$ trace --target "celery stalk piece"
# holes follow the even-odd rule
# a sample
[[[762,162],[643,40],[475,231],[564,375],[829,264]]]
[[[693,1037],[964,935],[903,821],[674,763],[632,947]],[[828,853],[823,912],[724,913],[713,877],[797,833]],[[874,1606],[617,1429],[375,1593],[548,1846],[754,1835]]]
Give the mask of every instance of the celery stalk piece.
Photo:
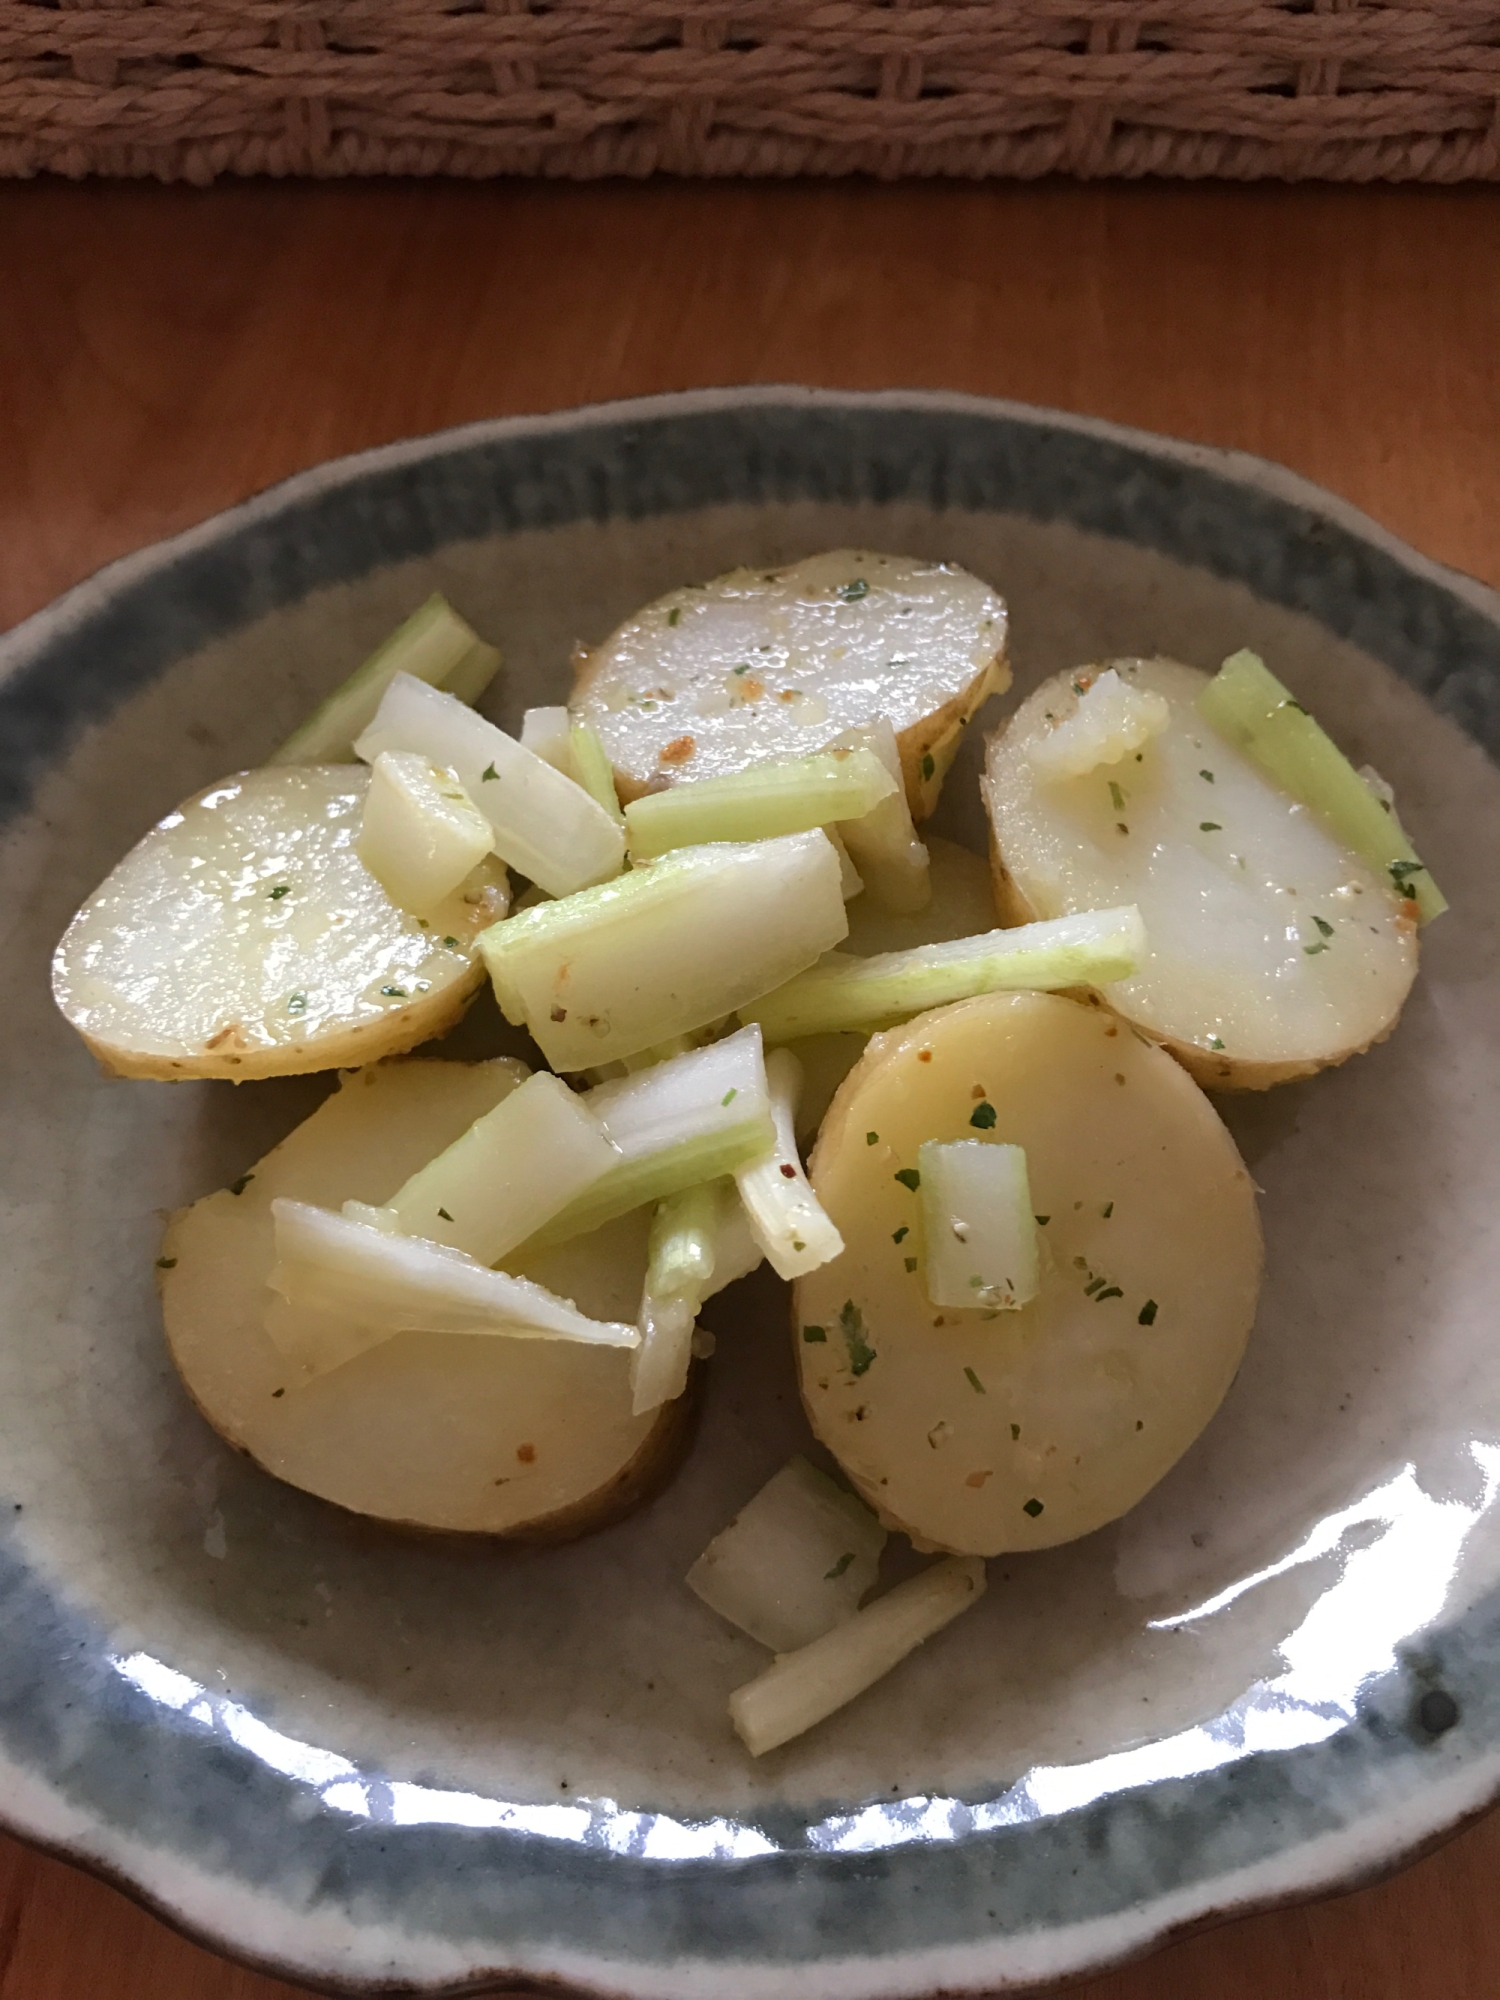
[[[501,664],[499,651],[483,642],[442,597],[435,593],[409,618],[266,760],[272,764],[353,761],[355,740],[373,719],[387,686],[398,672],[449,692],[465,704],[475,701]]]
[[[752,765],[742,770],[694,782],[681,783],[635,799],[624,809],[628,841],[633,859],[649,860],[674,849],[716,842],[746,842],[806,831],[836,822],[859,820],[900,788],[878,759],[867,747],[829,750],[783,762]]]
[[[752,1755],[760,1756],[802,1733],[857,1697],[913,1650],[973,1604],[984,1593],[986,1578],[982,1557],[948,1557],[901,1584],[806,1646],[780,1656],[768,1670],[730,1695],[730,1720]]]
[[[686,1388],[696,1315],[713,1275],[722,1194],[716,1181],[684,1189],[664,1199],[655,1210],[649,1239],[648,1262],[639,1317],[641,1343],[631,1357],[632,1412],[638,1416],[680,1396]]]
[[[398,1334],[413,1331],[571,1340],[633,1349],[640,1342],[637,1328],[587,1318],[570,1303],[530,1281],[491,1270],[453,1248],[383,1230],[306,1203],[279,1197],[271,1203],[277,1259],[268,1282],[280,1301],[267,1315],[267,1332],[280,1350],[310,1373],[321,1373]]]
[[[403,1232],[447,1245],[492,1266],[622,1162],[587,1105],[558,1078],[545,1072],[535,1074],[404,1184],[388,1201]]]
[[[1429,922],[1449,906],[1410,842],[1391,804],[1365,781],[1322,728],[1254,653],[1244,648],[1227,659],[1199,698],[1198,711],[1209,725],[1262,766],[1286,791],[1321,817],[1337,838],[1390,881],[1397,896],[1414,902],[1421,923]]]
[[[846,904],[864,892],[864,883],[857,870],[837,827],[831,825],[822,829],[834,849],[839,862],[841,877],[841,893]]]
[[[894,728],[886,717],[849,730],[837,740],[840,745],[865,749],[879,760],[893,781],[893,791],[861,818],[842,825],[840,829],[853,862],[873,901],[896,913],[913,913],[926,907],[931,896],[928,850],[917,836],[907,800]]]
[[[480,814],[453,774],[412,753],[384,752],[374,760],[356,845],[360,859],[398,907],[421,917],[435,910],[492,849],[490,823]]]
[[[967,1140],[952,1142],[927,1141],[918,1148],[924,1289],[930,1302],[939,1307],[995,1310],[1020,1308],[1036,1296],[1039,1285],[1038,1230],[1032,1204],[1024,1149],[1013,1144]]]
[[[760,1033],[752,1028],[589,1091],[581,1100],[623,1158],[610,1172],[545,1225],[526,1247],[543,1247],[594,1229],[615,1216],[698,1183],[725,1175],[771,1148],[774,1137]]]
[[[770,1153],[738,1171],[734,1180],[753,1234],[778,1276],[790,1281],[842,1255],[845,1243],[806,1178],[795,1141],[795,1114],[802,1083],[801,1065],[791,1050],[777,1049],[765,1062],[776,1143]]]
[[[993,991],[1061,989],[1077,985],[1099,985],[1131,976],[1145,952],[1145,933],[1137,908],[1130,904],[1118,909],[1086,912],[863,959],[836,951],[777,991],[739,1010],[743,1020],[759,1022],[768,1043],[779,1044],[807,1035],[835,1032],[874,1032],[932,1008]]]
[[[861,1597],[873,1586],[888,1533],[860,1500],[799,1456],[791,1458],[710,1543],[687,1573],[686,1584],[711,1609],[773,1651],[785,1653],[807,1645],[856,1614]]]
[[[502,1011],[515,1025],[527,1025],[554,1069],[576,1071],[631,1056],[707,1026],[785,982],[848,934],[837,855],[821,831],[809,831],[765,841],[681,849],[608,883],[491,926],[480,941]]]
[[[742,1202],[732,1181],[720,1183],[722,1193],[713,1272],[705,1297],[712,1297],[738,1279],[757,1269],[764,1260],[764,1254],[754,1234]]]
[[[460,784],[491,825],[494,849],[505,862],[538,883],[551,896],[564,897],[617,874],[623,864],[623,831],[585,791],[515,740],[453,698],[403,673],[393,677],[374,719],[354,746],[359,757],[372,764],[382,751],[414,751],[455,772]]]
[[[565,705],[530,707],[523,714],[519,740],[522,746],[541,758],[575,783],[581,782],[574,758],[571,739],[571,716]]]
[[[590,724],[573,722],[570,729],[570,748],[576,780],[618,824],[625,825],[625,815],[619,801],[613,770],[600,738]]]

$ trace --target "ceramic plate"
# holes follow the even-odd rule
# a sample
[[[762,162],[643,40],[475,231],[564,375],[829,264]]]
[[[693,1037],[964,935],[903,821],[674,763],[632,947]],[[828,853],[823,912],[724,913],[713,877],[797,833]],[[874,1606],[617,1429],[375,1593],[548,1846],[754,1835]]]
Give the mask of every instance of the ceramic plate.
[[[1200,1920],[1368,1877],[1447,1829],[1500,1791],[1500,1183],[1496,872],[1500,835],[1500,598],[1423,560],[1338,502],[1268,465],[1033,410],[936,395],[847,396],[770,389],[698,395],[470,428],[331,465],[100,575],[0,643],[0,809],[4,809],[0,1195],[0,1735],[4,1810],[17,1829],[111,1875],[215,1947],[333,1991],[452,1993],[509,1975],[643,2000],[848,2000],[985,1990],[1080,1973]],[[1454,906],[1424,941],[1422,974],[1396,1038],[1333,1074],[1225,1107],[1262,1189],[1270,1271],[1248,1360],[1215,1423],[1164,1484],[1121,1523],[1068,1548],[993,1562],[985,1602],[827,1726],[755,1764],[728,1730],[725,1699],[765,1658],[681,1586],[700,1546],[805,1438],[776,1289],[753,1279],[721,1334],[697,1447],[671,1490],[631,1521],[559,1551],[461,1547],[382,1535],[270,1480],[216,1441],[167,1364],[151,1280],[162,1212],[233,1178],[317,1100],[317,1080],[231,1086],[106,1081],[49,1006],[47,958],[73,907],[145,827],[187,793],[262,756],[404,613],[436,586],[506,650],[508,669],[486,705],[502,724],[566,692],[569,651],[669,585],[847,543],[959,560],[1011,600],[1018,692],[1053,670],[1110,654],[1168,653],[1207,668],[1249,643],[1397,787],[1403,814]],[[938,826],[977,842],[976,734],[949,783]]]

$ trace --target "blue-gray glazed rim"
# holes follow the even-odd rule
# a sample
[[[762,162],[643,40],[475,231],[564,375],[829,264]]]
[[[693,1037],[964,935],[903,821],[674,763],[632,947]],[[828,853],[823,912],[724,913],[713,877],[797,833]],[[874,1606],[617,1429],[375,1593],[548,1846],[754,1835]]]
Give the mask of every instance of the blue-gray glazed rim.
[[[317,467],[179,537],[114,564],[0,640],[0,802],[13,1120],[0,1196],[6,1408],[0,1423],[0,1801],[14,1830],[102,1872],[214,1948],[327,1992],[459,1994],[514,1980],[642,2000],[844,2000],[1004,1990],[1080,1975],[1205,1921],[1367,1879],[1425,1847],[1500,1794],[1500,1370],[1480,1338],[1496,1256],[1491,1130],[1500,1066],[1482,1053],[1496,988],[1493,893],[1500,804],[1500,596],[1421,557],[1345,504],[1276,466],[1071,416],[960,396],[764,388],[705,392],[471,426]],[[45,1006],[45,941],[118,850],[181,794],[260,757],[422,584],[516,624],[500,720],[565,690],[569,619],[586,639],[667,583],[827,545],[828,541],[956,554],[1012,597],[1019,680],[1108,651],[1174,650],[1204,666],[1244,638],[1303,671],[1323,714],[1391,774],[1455,907],[1432,942],[1427,997],[1390,1045],[1330,1079],[1231,1113],[1297,1284],[1278,1291],[1258,1362],[1182,1469],[1125,1525],[1048,1570],[1018,1558],[947,1673],[936,1641],[902,1696],[802,1764],[784,1751],[754,1771],[703,1717],[755,1664],[700,1608],[671,1598],[699,1509],[704,1541],[795,1440],[795,1416],[757,1412],[747,1340],[678,1487],[644,1514],[561,1557],[464,1556],[358,1535],[215,1445],[164,1363],[146,1269],[110,1290],[106,1257],[148,1242],[149,1210],[205,1191],[294,1122],[296,1094],[103,1082]],[[486,1644],[533,1690],[588,1638],[606,1658],[530,1736],[510,1709],[490,1729],[456,1604],[471,1592]],[[458,1634],[449,1682],[407,1632],[379,1667],[381,1591],[392,1617]],[[650,1653],[652,1627],[683,1672],[674,1711],[619,1685]],[[1355,1159],[1322,1245],[1297,1220],[1330,1171],[1325,1131]],[[550,1573],[567,1598],[528,1672],[506,1605],[545,1605]],[[1412,1186],[1372,1165],[1408,1142],[1422,1161],[1422,1227],[1412,1228]],[[1027,1681],[1022,1654],[1055,1648],[1072,1678],[1059,1693]],[[399,1653],[429,1676],[409,1717],[395,1687]],[[1163,1717],[1126,1714],[1127,1685],[1162,1688]],[[1331,1429],[1322,1402],[1347,1375],[1351,1431]],[[1428,1322],[1425,1376],[1405,1355],[1419,1297]],[[1367,1304],[1362,1331],[1337,1304],[1352,1285]],[[44,1195],[64,1187],[75,1207],[61,1230]],[[297,1594],[316,1568],[327,1613]],[[977,837],[961,802],[947,824]]]

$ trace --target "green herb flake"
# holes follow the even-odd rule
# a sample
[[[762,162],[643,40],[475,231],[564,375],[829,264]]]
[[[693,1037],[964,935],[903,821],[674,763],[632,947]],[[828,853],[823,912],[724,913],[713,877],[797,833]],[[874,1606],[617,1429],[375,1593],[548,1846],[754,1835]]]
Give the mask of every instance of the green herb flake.
[[[299,991],[291,994],[286,1003],[287,1011],[294,1013],[304,1013],[308,1003],[306,994]]]
[[[1034,1221],[1039,1226],[1046,1226],[1050,1221],[1050,1215],[1034,1215]]]
[[[1101,1303],[1110,1298],[1124,1296],[1121,1288],[1114,1286],[1108,1286],[1098,1292],[1095,1298],[1095,1303]]]
[[[992,1103],[984,1101],[977,1105],[971,1113],[969,1122],[972,1127],[982,1130],[992,1130],[997,1122],[997,1113]]]
[[[868,595],[870,584],[863,578],[855,578],[840,588],[838,594],[842,601],[849,603],[858,602]]]
[[[929,752],[923,756],[920,768],[923,780],[929,780],[935,775],[935,760]]]
[[[1158,1310],[1157,1302],[1153,1299],[1148,1299],[1143,1305],[1138,1315],[1138,1324],[1145,1326],[1149,1326],[1155,1323]]]
[[[1024,1501],[1022,1511],[1034,1519],[1040,1516],[1044,1510],[1044,1503],[1034,1497]]]
[[[229,1192],[235,1196],[240,1196],[255,1177],[254,1172],[252,1171],[244,1174],[230,1186]]]
[[[800,1253],[806,1250],[806,1245],[804,1241],[793,1238],[792,1245],[794,1252]]]
[[[156,1268],[162,1270],[170,1270],[176,1267],[178,1260],[174,1258],[161,1257],[156,1260]]]
[[[909,1225],[903,1225],[893,1233],[892,1240],[894,1244],[900,1244],[909,1233]]]
[[[867,1146],[873,1146],[877,1144],[879,1140],[878,1132],[871,1130],[866,1132],[866,1142]]]
[[[1114,1205],[1111,1200],[1102,1207],[1101,1214],[1103,1219],[1110,1219],[1113,1213]]]
[[[1108,787],[1112,804],[1117,813],[1124,810],[1124,794],[1118,782],[1111,780]]]
[[[1321,939],[1317,942],[1303,947],[1304,954],[1310,956],[1325,952],[1329,947],[1326,940]]]
[[[847,1300],[840,1311],[839,1319],[848,1352],[850,1373],[856,1377],[864,1374],[877,1357],[877,1353],[866,1341],[863,1315],[851,1300]]]
[[[837,1561],[824,1576],[825,1581],[837,1580],[844,1575],[854,1561],[854,1551],[848,1551],[841,1555]]]
[[[1199,775],[1205,780],[1211,783],[1215,781],[1215,775],[1211,770],[1205,769],[1201,769]]]
[[[674,607],[669,611],[667,621],[669,626],[675,627],[679,625],[681,617],[681,607]]]
[[[1013,1422],[1010,1426],[1010,1430],[1013,1441],[1019,1441],[1021,1436],[1021,1428],[1019,1424]]]
[[[1223,830],[1220,823],[1205,821],[1200,823],[1200,831],[1206,832]]]
[[[1212,1036],[1209,1041],[1210,1050],[1221,1051],[1225,1048],[1225,1044],[1222,1039],[1217,1036]]]
[[[380,992],[383,997],[402,998],[408,997],[407,989],[393,985],[386,985],[381,987]]]
[[[1103,1287],[1106,1281],[1102,1278],[1095,1277],[1085,1289],[1085,1296],[1092,1297]]]
[[[915,1273],[918,1267],[918,1261],[916,1257],[909,1256],[903,1259],[905,1269],[909,1275]]]
[[[897,1171],[894,1176],[895,1180],[914,1192],[920,1187],[920,1171],[914,1168],[904,1168]]]
[[[734,1099],[738,1094],[737,1087],[731,1087],[724,1095],[721,1099],[721,1107],[727,1107]]]
[[[451,1215],[445,1208],[439,1207],[437,1213],[440,1218],[450,1223],[454,1220]]]
[[[827,1340],[826,1329],[819,1325],[807,1325],[802,1328],[802,1337],[805,1344],[825,1344]]]
[[[987,1393],[983,1384],[972,1367],[965,1366],[964,1373],[972,1389],[977,1393],[983,1394]]]
[[[459,941],[456,936],[446,934],[442,940],[443,945],[448,948],[453,949],[458,947]]]
[[[1334,927],[1319,915],[1313,914],[1313,923],[1323,938],[1331,938],[1334,933]]]
[[[278,901],[290,892],[290,884],[279,884],[271,889],[268,893],[269,900]]]
[[[484,770],[481,775],[481,782],[485,782],[498,780],[498,773],[492,761]]]
[[[749,672],[749,662],[738,664],[732,669],[732,673],[737,677],[742,676]]]

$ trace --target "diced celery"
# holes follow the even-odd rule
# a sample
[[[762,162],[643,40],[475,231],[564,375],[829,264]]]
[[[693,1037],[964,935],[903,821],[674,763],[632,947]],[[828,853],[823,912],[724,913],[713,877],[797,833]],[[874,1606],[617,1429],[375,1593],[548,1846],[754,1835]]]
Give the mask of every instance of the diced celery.
[[[833,847],[838,858],[841,876],[841,893],[846,904],[864,892],[864,883],[853,863],[846,844],[836,826],[831,825],[822,829]]]
[[[727,1038],[590,1091],[581,1099],[623,1158],[615,1168],[536,1233],[527,1248],[547,1246],[593,1229],[619,1214],[728,1173],[769,1150],[774,1137],[759,1030],[740,1030]]]
[[[420,916],[432,912],[492,849],[491,829],[453,775],[414,753],[385,752],[376,758],[366,794],[356,846],[360,859],[398,907]]]
[[[758,1268],[765,1259],[732,1180],[720,1182],[721,1197],[713,1274],[705,1297],[712,1297],[732,1283]]]
[[[753,1756],[762,1755],[809,1729],[866,1690],[918,1646],[978,1600],[987,1585],[983,1560],[976,1556],[948,1557],[891,1590],[808,1645],[780,1656],[768,1670],[730,1695],[730,1721]]]
[[[582,1099],[554,1075],[538,1072],[405,1183],[389,1202],[403,1231],[457,1248],[484,1264],[493,1265],[621,1163],[621,1158]]]
[[[617,874],[623,863],[623,832],[616,822],[578,785],[458,701],[405,674],[397,674],[387,689],[376,715],[355,746],[358,756],[371,763],[383,751],[414,751],[455,772],[460,784],[491,825],[494,848],[505,862],[541,885],[549,895],[563,897]]]
[[[1254,653],[1245,648],[1228,658],[1199,698],[1198,709],[1206,722],[1265,769],[1289,793],[1321,817],[1338,840],[1364,860],[1391,885],[1397,896],[1413,902],[1423,924],[1442,913],[1449,905],[1413,847],[1393,809],[1358,772],[1321,727]]]
[[[425,1240],[395,1234],[299,1201],[277,1198],[272,1204],[277,1260],[268,1282],[284,1306],[267,1314],[267,1332],[282,1351],[312,1373],[322,1372],[401,1332],[414,1331],[568,1340],[632,1348],[640,1341],[637,1328],[586,1318],[571,1304],[530,1281],[491,1270],[457,1250]]]
[[[686,1387],[696,1315],[713,1276],[721,1198],[719,1183],[702,1183],[669,1196],[657,1206],[649,1238],[648,1263],[639,1318],[641,1342],[631,1358],[632,1410],[637,1416],[681,1395]]]
[[[887,1534],[865,1504],[799,1456],[791,1459],[707,1546],[685,1577],[689,1588],[709,1607],[773,1651],[788,1652],[812,1642],[856,1613],[861,1597],[873,1586]]]
[[[1079,696],[1073,713],[1028,744],[1027,759],[1045,782],[1083,776],[1102,765],[1116,763],[1167,728],[1171,712],[1165,698],[1155,690],[1138,687],[1110,667],[1094,675]]]
[[[765,998],[739,1009],[742,1020],[759,1022],[768,1043],[784,1043],[805,1035],[852,1031],[873,1032],[935,1007],[992,991],[1060,989],[1077,985],[1100,985],[1132,975],[1145,952],[1145,933],[1137,908],[1131,905],[1112,910],[1090,911],[965,938],[862,959],[836,952]]]
[[[387,686],[397,673],[405,673],[433,686],[443,688],[464,703],[474,702],[501,664],[499,651],[483,642],[440,594],[434,594],[377,649],[266,761],[272,764],[352,761],[355,740],[373,719]]]
[[[918,1147],[924,1288],[930,1301],[941,1308],[1018,1309],[1036,1296],[1039,1280],[1038,1230],[1031,1199],[1024,1148],[1011,1144],[968,1139],[955,1142],[927,1142]]]
[[[765,1063],[776,1142],[770,1153],[737,1171],[736,1186],[753,1234],[779,1277],[790,1280],[805,1274],[843,1254],[844,1242],[806,1178],[795,1141],[795,1113],[802,1080],[801,1064],[789,1050],[777,1049]]]
[[[839,745],[863,748],[877,758],[892,780],[892,791],[862,818],[842,825],[840,829],[851,857],[872,900],[895,913],[911,913],[926,907],[931,897],[929,854],[917,835],[908,804],[894,729],[888,718],[883,717],[845,732],[837,741]]]
[[[571,717],[566,705],[531,707],[523,713],[519,740],[520,744],[574,782],[580,782],[571,742]]]
[[[822,832],[809,831],[766,841],[680,849],[614,881],[505,920],[483,933],[480,941],[502,1011],[512,1023],[528,1027],[555,1069],[580,1070],[634,1055],[718,1021],[808,967],[847,932],[837,856]]]
[[[720,776],[678,784],[633,800],[624,811],[631,855],[638,860],[650,859],[674,849],[716,842],[749,842],[860,819],[898,788],[877,757],[868,749],[829,750],[784,762],[760,764]]]
[[[591,725],[574,722],[570,730],[570,747],[577,781],[618,824],[625,825],[625,815],[620,805],[613,770],[600,738]]]

